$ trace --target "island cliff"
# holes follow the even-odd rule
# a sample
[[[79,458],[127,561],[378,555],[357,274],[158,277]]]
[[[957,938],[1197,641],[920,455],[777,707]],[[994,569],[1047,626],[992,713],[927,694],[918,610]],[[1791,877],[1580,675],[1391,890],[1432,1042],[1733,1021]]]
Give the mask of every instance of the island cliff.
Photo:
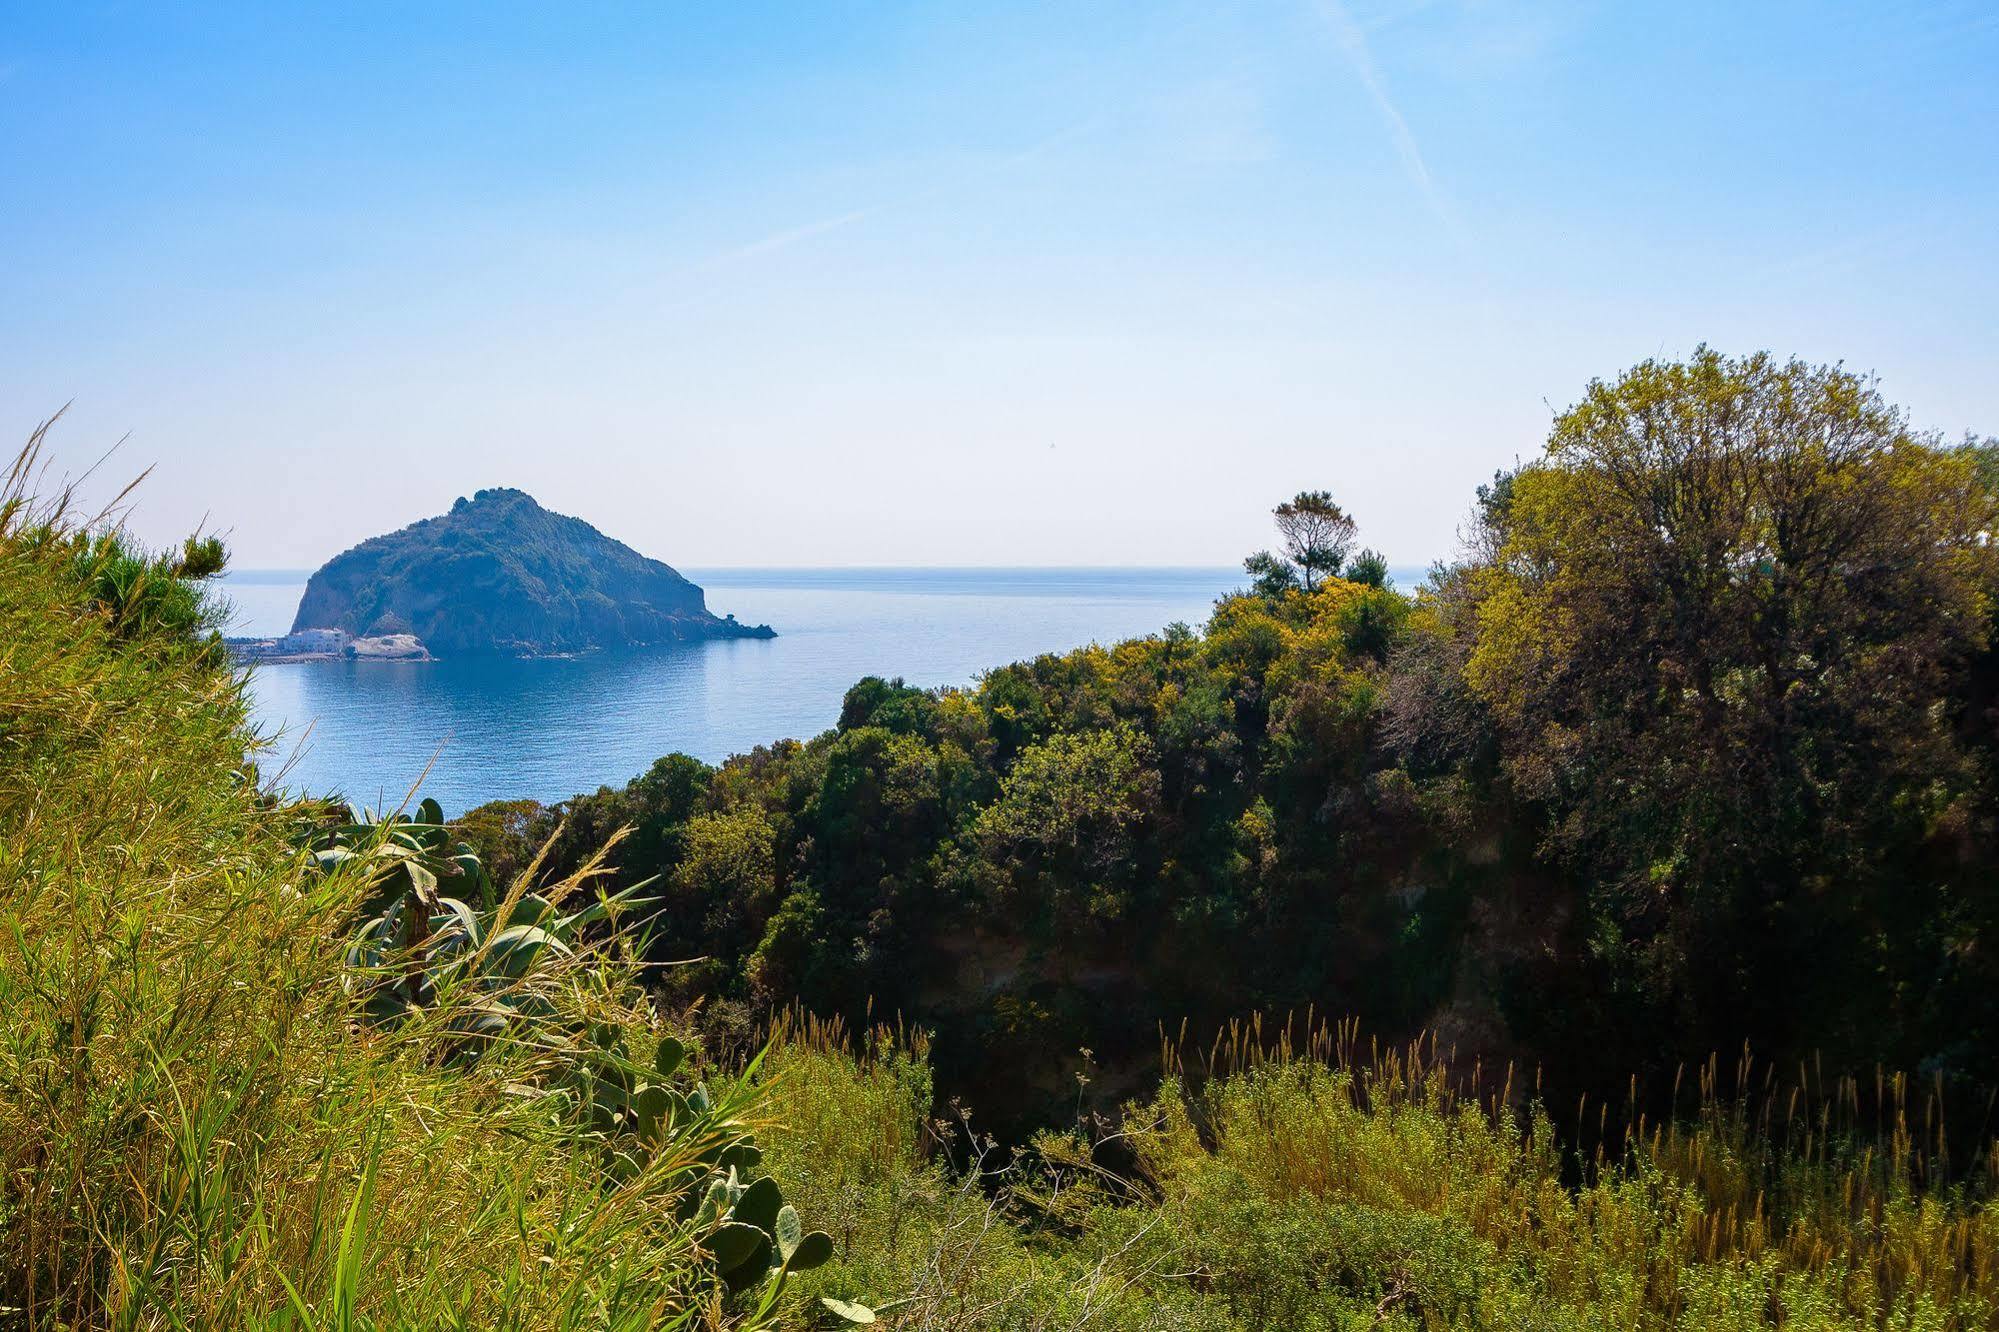
[[[335,629],[354,635],[414,634],[434,654],[552,655],[599,649],[639,648],[700,639],[775,636],[768,626],[747,626],[708,611],[702,589],[668,566],[606,536],[584,521],[547,510],[522,490],[495,487],[458,500],[450,512],[368,540],[335,557],[311,575],[292,630]]]

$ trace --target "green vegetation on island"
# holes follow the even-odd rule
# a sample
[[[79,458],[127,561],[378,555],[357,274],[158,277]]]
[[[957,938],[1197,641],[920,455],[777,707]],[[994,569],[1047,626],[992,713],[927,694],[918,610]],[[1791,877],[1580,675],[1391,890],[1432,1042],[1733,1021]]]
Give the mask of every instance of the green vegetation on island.
[[[260,791],[242,692],[210,623],[213,542],[154,558],[32,493],[35,440],[0,496],[0,1328],[898,1328],[921,1329],[1999,1329],[1999,1168],[1989,1101],[1999,1077],[1999,654],[1994,641],[1999,456],[1922,435],[1843,370],[1701,354],[1596,384],[1555,425],[1547,455],[1480,490],[1463,558],[1405,594],[1329,493],[1307,491],[1278,509],[1280,540],[1203,627],[999,667],[967,690],[857,683],[833,731],[710,766],[672,755],[630,784],[562,805],[491,805],[446,828],[435,805],[385,816]]]
[[[496,487],[459,499],[450,512],[362,543],[329,561],[311,576],[294,619],[293,635],[321,628],[359,637],[411,634],[436,655],[492,653],[531,656],[653,646],[701,639],[773,636],[769,626],[747,626],[708,611],[702,589],[657,560],[647,558],[581,520],[545,510],[523,491]]]

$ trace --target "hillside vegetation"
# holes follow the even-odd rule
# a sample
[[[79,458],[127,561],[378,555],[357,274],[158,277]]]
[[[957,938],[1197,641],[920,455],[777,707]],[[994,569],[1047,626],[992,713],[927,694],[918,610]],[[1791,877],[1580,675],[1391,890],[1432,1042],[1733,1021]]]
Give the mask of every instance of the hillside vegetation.
[[[1405,596],[1329,494],[1308,491],[1277,509],[1282,551],[1257,555],[1205,627],[1003,667],[964,691],[858,683],[834,731],[708,767],[683,757],[559,809],[494,805],[449,828],[433,803],[387,816],[267,795],[203,582],[223,564],[212,540],[156,556],[37,492],[37,438],[0,488],[0,1328],[616,1329],[874,1324],[913,1329],[1999,1329],[1995,860],[1994,451],[1918,436],[1863,383],[1837,370],[1702,355],[1598,385],[1556,425],[1548,456],[1482,490],[1464,559]]]
[[[1146,1085],[1160,1022],[1205,1037],[1247,1011],[1354,1014],[1395,1039],[1428,1029],[1465,1054],[1538,1068],[1561,1095],[1624,1093],[1633,1074],[1656,1106],[1678,1068],[1745,1045],[1787,1067],[1812,1058],[1840,1070],[1921,1069],[1979,1112],[1999,1066],[1999,662],[1993,646],[1996,452],[1919,434],[1864,381],[1840,369],[1702,354],[1599,383],[1555,423],[1545,456],[1480,490],[1461,557],[1411,594],[1384,586],[1381,557],[1354,550],[1354,521],[1321,492],[1278,509],[1284,550],[1251,557],[1246,590],[1219,603],[1205,626],[998,667],[969,689],[921,690],[869,679],[851,689],[835,730],[709,766],[671,755],[631,783],[544,809],[491,805],[467,821],[487,853],[515,864],[563,824],[551,866],[568,867],[627,825],[622,875],[662,883],[661,958],[706,957],[669,975],[670,992],[720,1024],[797,1000],[823,1014],[899,1013],[936,1029],[939,1081],[1010,1132],[1067,1116],[1080,1072],[1103,1109]]]
[[[1242,1026],[1124,1107],[1115,1133],[1045,1133],[1019,1155],[997,1148],[956,1115],[927,1119],[931,1087],[924,1046],[882,1029],[856,1046],[825,1025],[780,1024],[768,1160],[785,1185],[838,1239],[839,1258],[813,1280],[904,1292],[903,1326],[931,1329],[1476,1329],[1559,1332],[1575,1329],[1970,1329],[1999,1327],[1999,1219],[1984,1203],[1995,1184],[1988,1165],[1967,1185],[1943,1185],[1934,1170],[1944,1135],[1932,1102],[1902,1086],[1789,1085],[1748,1063],[1689,1072],[1676,1120],[1623,1122],[1616,1147],[1570,1151],[1546,1111],[1512,1109],[1504,1082],[1487,1101],[1457,1094],[1473,1072],[1438,1060],[1430,1043],[1373,1051],[1350,1028],[1278,1031]]]
[[[220,567],[220,547],[198,541],[170,558],[147,558],[116,537],[89,537],[61,501],[35,502],[36,448],[30,445],[0,491],[0,1328],[653,1328],[767,1321],[781,1282],[738,1290],[718,1272],[728,1218],[695,1211],[721,1163],[750,1169],[755,1096],[732,1077],[696,1089],[618,947],[560,944],[545,919],[455,958],[437,955],[451,928],[522,919],[534,901],[592,901],[588,863],[529,898],[516,889],[478,918],[437,892],[439,877],[477,867],[414,851],[443,830],[393,824],[355,829],[324,806],[273,807],[249,779],[241,681],[228,672],[197,580]],[[410,923],[418,948],[369,951],[362,919],[385,906]]]

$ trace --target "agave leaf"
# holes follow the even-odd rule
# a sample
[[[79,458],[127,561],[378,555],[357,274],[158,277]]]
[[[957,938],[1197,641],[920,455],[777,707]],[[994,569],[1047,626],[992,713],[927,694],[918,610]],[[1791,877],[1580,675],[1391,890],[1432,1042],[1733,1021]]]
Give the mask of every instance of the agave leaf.
[[[412,1007],[399,990],[393,987],[377,987],[369,995],[363,1006],[364,1013],[372,1022],[387,1023],[407,1017],[412,1011]]]
[[[346,847],[337,845],[315,853],[313,859],[317,870],[322,873],[332,873],[356,858],[355,852]]]
[[[541,925],[558,915],[555,906],[544,897],[533,893],[527,893],[522,896],[510,913],[506,923],[510,926]]]
[[[385,951],[383,937],[387,932],[389,923],[385,917],[378,916],[366,920],[353,936],[347,951],[347,964],[351,967],[373,967],[381,965]]]
[[[627,909],[637,909],[652,900],[637,896],[642,885],[635,885],[610,894],[600,894],[593,903],[572,914],[562,918],[562,925],[565,931],[596,923]]]
[[[498,1001],[487,1001],[468,1008],[466,1012],[452,1017],[446,1026],[454,1033],[484,1037],[492,1037],[504,1034],[512,1024],[516,1015],[513,1009]]]
[[[402,860],[401,867],[408,876],[414,893],[425,905],[434,906],[438,900],[436,874],[413,855]]]
[[[495,969],[505,976],[516,979],[523,975],[546,953],[561,957],[573,956],[572,950],[561,941],[538,927],[530,925],[512,925],[493,936],[488,956]]]
[[[431,919],[431,929],[439,948],[456,952],[462,949],[476,949],[483,936],[476,914],[467,903],[453,897],[440,897]]]

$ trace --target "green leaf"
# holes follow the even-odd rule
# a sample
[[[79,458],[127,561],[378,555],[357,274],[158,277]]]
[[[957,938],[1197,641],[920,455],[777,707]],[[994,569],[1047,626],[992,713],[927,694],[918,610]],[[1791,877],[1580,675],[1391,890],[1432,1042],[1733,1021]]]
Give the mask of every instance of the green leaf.
[[[734,1222],[726,1222],[709,1237],[708,1245],[716,1260],[716,1266],[731,1291],[739,1292],[768,1277],[772,1249],[769,1235],[756,1227]]]
[[[731,1211],[732,1219],[755,1227],[767,1234],[774,1233],[780,1208],[784,1205],[780,1188],[774,1179],[766,1176],[750,1184]]]
[[[762,1249],[768,1249],[768,1236],[758,1228],[735,1221],[725,1221],[707,1238],[707,1247],[714,1256],[718,1271],[728,1273],[748,1262]]]
[[[402,859],[401,867],[408,877],[414,892],[420,901],[427,905],[434,904],[438,899],[436,874],[413,857]]]
[[[728,1197],[728,1186],[725,1181],[716,1180],[708,1189],[695,1218],[695,1224],[697,1228],[705,1227],[719,1217],[727,1205]]]
[[[724,1148],[717,1156],[715,1163],[718,1168],[746,1171],[761,1162],[762,1150],[750,1141],[739,1141]]]
[[[649,1142],[656,1142],[660,1137],[662,1123],[671,1110],[671,1095],[666,1088],[648,1084],[639,1089],[631,1098],[631,1105],[637,1120],[637,1130],[641,1137]]]
[[[777,1215],[773,1232],[780,1253],[788,1265],[803,1235],[802,1223],[795,1208],[788,1204],[780,1208]]]
[[[563,933],[572,936],[577,929],[612,917],[619,912],[638,909],[649,900],[637,897],[639,885],[611,894],[600,894],[597,900],[587,907],[560,920]]]
[[[683,1061],[688,1049],[683,1043],[671,1036],[662,1036],[659,1041],[654,1063],[656,1075],[663,1080],[670,1078]]]
[[[813,1231],[803,1235],[792,1252],[786,1256],[785,1265],[788,1270],[798,1272],[810,1270],[830,1261],[834,1254],[834,1244],[830,1235],[823,1231]]]
[[[431,918],[431,929],[439,946],[455,952],[461,949],[476,949],[483,936],[475,913],[468,904],[456,898],[440,897]]]
[[[864,1305],[831,1297],[821,1296],[820,1304],[838,1317],[850,1323],[862,1325],[874,1324],[877,1320],[875,1311]]]
[[[508,977],[517,978],[525,974],[546,951],[565,958],[573,952],[568,946],[538,927],[530,925],[513,925],[494,936],[488,955],[495,969]]]
[[[514,906],[509,914],[507,925],[512,926],[527,926],[541,924],[559,915],[553,904],[544,897],[533,893],[525,893]]]

